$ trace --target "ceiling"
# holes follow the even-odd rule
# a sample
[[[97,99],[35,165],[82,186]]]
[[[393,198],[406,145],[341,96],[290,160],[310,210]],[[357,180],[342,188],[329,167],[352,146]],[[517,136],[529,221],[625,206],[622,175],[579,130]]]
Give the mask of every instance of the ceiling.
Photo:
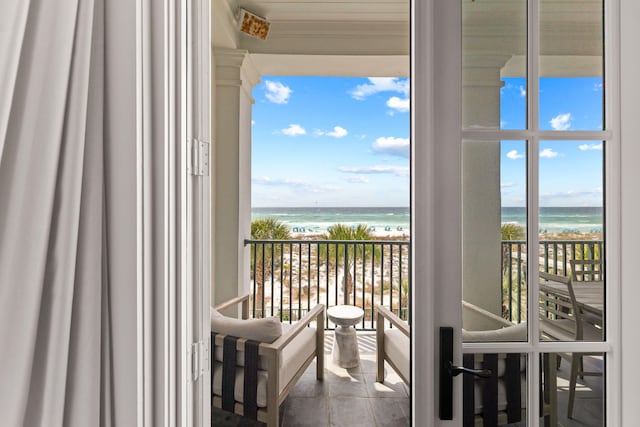
[[[302,74],[384,76],[407,76],[409,72],[410,34],[410,0],[213,0],[213,46],[248,50],[262,74]],[[542,0],[540,8],[541,24],[544,36],[540,42],[541,54],[548,57],[542,62],[555,65],[542,67],[550,73],[572,74],[577,69],[589,74],[601,68],[602,44],[601,0]],[[503,71],[511,75],[521,74],[526,52],[526,0],[462,0],[464,32],[463,53],[472,55],[501,54],[512,58]],[[234,18],[241,7],[268,20],[271,25],[267,40],[259,40],[238,32]],[[573,58],[581,57],[577,63]]]
[[[255,64],[262,74],[334,75],[371,76],[409,76],[409,0],[350,0],[346,1],[282,0],[214,0],[213,21],[213,46],[245,49],[250,53]],[[240,7],[271,22],[267,40],[262,41],[238,32],[232,22]]]

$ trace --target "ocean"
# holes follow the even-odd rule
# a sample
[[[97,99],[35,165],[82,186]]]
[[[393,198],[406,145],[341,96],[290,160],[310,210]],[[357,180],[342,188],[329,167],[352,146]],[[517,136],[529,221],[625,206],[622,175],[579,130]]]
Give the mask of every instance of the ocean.
[[[385,233],[392,234],[409,234],[410,222],[410,209],[406,207],[295,207],[291,208],[252,208],[252,220],[267,217],[274,217],[290,227],[293,233],[316,234],[322,234],[332,225],[339,223],[351,226],[362,224],[366,225],[369,229],[377,234]]]
[[[350,225],[364,224],[377,234],[410,234],[410,209],[406,207],[281,207],[277,208],[252,208],[252,220],[267,217],[274,217],[290,227],[293,233],[306,234],[323,234],[329,226],[339,223]],[[603,209],[599,207],[541,207],[539,225],[542,232],[554,233],[566,231],[587,233],[594,232],[601,232],[603,228]],[[502,207],[502,223],[509,223],[526,226],[525,207]]]
[[[539,228],[542,233],[572,232],[589,233],[602,232],[604,226],[603,209],[600,207],[540,207]],[[516,224],[520,226],[526,226],[525,207],[502,207],[502,223],[509,223]]]

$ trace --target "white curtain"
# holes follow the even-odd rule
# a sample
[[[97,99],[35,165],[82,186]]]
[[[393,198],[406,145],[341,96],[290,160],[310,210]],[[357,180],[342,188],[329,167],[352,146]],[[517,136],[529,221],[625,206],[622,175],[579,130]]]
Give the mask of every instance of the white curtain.
[[[118,269],[112,260],[112,237],[109,198],[117,199],[117,189],[109,183],[117,166],[108,163],[108,157],[113,150],[105,133],[105,56],[105,13],[103,0],[1,0],[0,25],[0,424],[4,426],[76,426],[129,425],[117,421],[132,418],[118,413],[116,393],[125,388],[135,398],[135,377],[120,383],[114,372],[119,368],[114,354],[116,321],[110,302],[117,291],[108,274]]]

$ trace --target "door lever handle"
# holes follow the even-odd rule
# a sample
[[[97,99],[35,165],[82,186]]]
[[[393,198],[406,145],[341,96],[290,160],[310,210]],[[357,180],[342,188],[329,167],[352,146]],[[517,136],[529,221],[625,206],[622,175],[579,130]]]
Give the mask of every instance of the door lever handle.
[[[461,373],[465,373],[485,378],[491,377],[492,373],[490,369],[474,369],[453,365],[454,347],[454,331],[452,327],[440,327],[439,343],[440,351],[439,376],[439,415],[441,420],[453,420],[453,378]]]
[[[449,362],[449,371],[451,376],[454,377],[462,373],[470,374],[479,377],[483,378],[487,378],[491,377],[492,371],[489,369],[473,369],[460,366],[456,366]]]

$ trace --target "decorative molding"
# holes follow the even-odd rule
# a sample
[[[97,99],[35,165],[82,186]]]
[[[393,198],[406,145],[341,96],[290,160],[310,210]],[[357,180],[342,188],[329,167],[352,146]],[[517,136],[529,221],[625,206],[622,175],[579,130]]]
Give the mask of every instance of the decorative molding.
[[[269,39],[297,37],[303,38],[326,37],[342,37],[365,38],[396,37],[401,36],[408,37],[410,29],[408,21],[298,21],[294,22],[290,21],[273,21]]]
[[[354,55],[307,55],[271,54],[253,53],[249,55],[261,75],[305,75],[312,76],[321,75],[328,76],[409,77],[410,61],[409,55],[366,55],[362,54]]]
[[[216,67],[216,86],[221,87],[241,87],[246,97],[253,103],[252,90],[260,81],[260,74],[247,51],[243,49],[234,49],[220,48],[214,50],[214,54]]]

